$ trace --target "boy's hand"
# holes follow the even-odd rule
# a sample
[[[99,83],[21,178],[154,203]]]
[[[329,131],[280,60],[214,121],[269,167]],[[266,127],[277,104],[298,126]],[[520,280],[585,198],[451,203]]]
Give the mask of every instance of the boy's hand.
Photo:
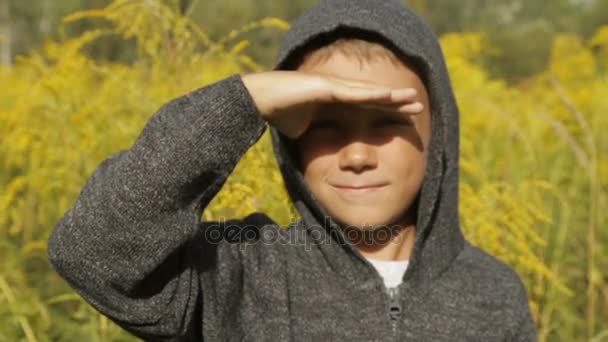
[[[352,104],[368,108],[413,114],[421,113],[424,105],[415,101],[416,93],[415,88],[403,88],[397,89],[379,85],[374,83],[342,78],[325,74],[297,71],[269,71],[243,75],[242,80],[253,98],[262,117],[284,134],[291,138],[297,138],[305,132],[311,121],[315,108],[323,103],[340,102]]]

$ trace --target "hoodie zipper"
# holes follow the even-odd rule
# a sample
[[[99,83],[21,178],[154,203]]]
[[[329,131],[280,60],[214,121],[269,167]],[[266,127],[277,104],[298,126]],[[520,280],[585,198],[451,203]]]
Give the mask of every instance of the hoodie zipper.
[[[391,322],[393,336],[393,340],[396,340],[397,336],[397,325],[399,320],[401,316],[402,308],[401,303],[399,299],[399,289],[397,286],[392,288],[388,288],[386,292],[387,292],[389,298],[388,313],[389,318]]]

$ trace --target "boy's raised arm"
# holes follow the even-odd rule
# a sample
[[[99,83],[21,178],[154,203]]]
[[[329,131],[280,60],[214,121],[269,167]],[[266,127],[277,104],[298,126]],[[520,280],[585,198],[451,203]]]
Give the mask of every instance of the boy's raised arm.
[[[74,289],[99,310],[133,333],[143,338],[158,338],[189,334],[200,334],[197,303],[200,289],[194,262],[193,248],[188,248],[197,229],[202,208],[207,205],[218,191],[241,157],[261,136],[266,126],[240,76],[236,74],[171,101],[163,106],[152,116],[131,148],[114,154],[100,164],[87,181],[75,203],[56,224],[49,241],[49,257],[56,270]]]
[[[175,99],[161,107],[149,120],[140,135],[129,149],[115,153],[101,163],[87,181],[76,201],[55,226],[49,241],[49,257],[56,270],[81,295],[101,312],[134,334],[145,339],[200,339],[202,319],[200,273],[214,266],[214,256],[221,258],[222,270],[213,273],[219,276],[236,274],[225,269],[242,267],[238,255],[229,249],[219,249],[218,244],[206,243],[201,233],[210,222],[200,222],[200,213],[217,193],[242,156],[263,134],[267,121],[289,136],[302,134],[310,122],[315,103],[338,101],[416,112],[420,107],[412,102],[414,94],[409,90],[394,92],[390,89],[360,82],[290,71],[274,71],[242,76],[237,74]]]

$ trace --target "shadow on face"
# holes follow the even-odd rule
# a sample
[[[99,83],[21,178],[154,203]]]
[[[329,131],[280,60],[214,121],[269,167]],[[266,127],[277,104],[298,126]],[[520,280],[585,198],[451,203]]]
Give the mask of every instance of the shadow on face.
[[[359,227],[391,224],[400,220],[411,205],[420,189],[426,166],[426,152],[430,137],[430,116],[428,95],[423,83],[414,70],[404,65],[396,65],[388,61],[377,60],[361,64],[357,61],[337,53],[321,63],[304,64],[297,69],[400,88],[414,87],[418,92],[418,100],[426,107],[422,113],[414,115],[362,107],[353,104],[337,103],[326,103],[319,106],[306,132],[296,141],[299,163],[308,187],[315,197],[337,221],[347,225]]]

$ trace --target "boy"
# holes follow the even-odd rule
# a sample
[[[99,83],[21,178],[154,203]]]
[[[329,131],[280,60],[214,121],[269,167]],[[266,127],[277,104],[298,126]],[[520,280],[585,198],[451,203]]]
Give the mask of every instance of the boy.
[[[245,75],[234,75],[169,102],[155,113],[131,148],[112,155],[98,166],[73,206],[58,223],[49,241],[49,256],[57,271],[94,307],[133,334],[147,340],[188,341],[535,341],[536,333],[523,284],[513,269],[464,240],[458,222],[458,111],[440,48],[433,33],[417,16],[395,0],[328,0],[318,3],[295,22],[283,42],[274,71]],[[244,153],[260,138],[269,123],[274,148],[288,192],[302,219],[283,230],[269,217],[260,212],[225,222],[199,222],[201,212],[212,199]]]

